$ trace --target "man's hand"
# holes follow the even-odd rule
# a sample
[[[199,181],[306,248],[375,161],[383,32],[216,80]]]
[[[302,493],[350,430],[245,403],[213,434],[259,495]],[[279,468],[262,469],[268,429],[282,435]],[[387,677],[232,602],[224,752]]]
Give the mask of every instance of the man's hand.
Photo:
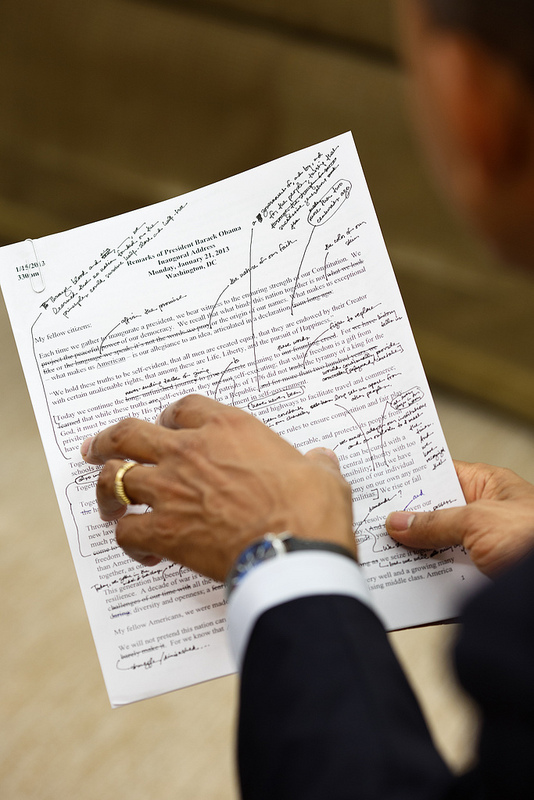
[[[534,486],[521,478],[510,470],[482,464],[474,464],[456,461],[455,466],[468,506],[423,513],[396,512],[389,515],[386,524],[389,534],[404,545],[420,548],[433,548],[459,544],[465,547],[477,567],[486,574],[491,575],[511,565],[534,546]]]
[[[165,557],[218,580],[225,578],[235,558],[250,542],[268,532],[291,531],[295,536],[332,541],[354,550],[355,544],[352,528],[351,488],[341,476],[334,454],[317,449],[304,456],[278,435],[247,413],[198,395],[190,395],[165,408],[156,425],[140,420],[128,419],[106,429],[82,444],[82,454],[87,463],[104,465],[97,486],[97,498],[101,517],[106,520],[117,520],[116,541],[131,556],[145,565],[152,565]],[[133,459],[141,464],[126,473],[123,481],[126,493],[133,503],[150,505],[151,513],[125,515],[125,508],[114,496],[114,479],[123,459]]]

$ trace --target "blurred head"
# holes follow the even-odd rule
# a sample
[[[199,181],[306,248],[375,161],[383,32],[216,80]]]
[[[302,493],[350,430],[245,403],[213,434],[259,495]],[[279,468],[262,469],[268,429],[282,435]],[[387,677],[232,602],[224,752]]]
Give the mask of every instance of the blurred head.
[[[469,36],[505,60],[518,71],[531,86],[534,92],[534,5],[531,0],[455,0],[422,0],[434,25]]]
[[[432,166],[443,189],[459,210],[506,259],[534,268],[534,3],[529,0],[396,0],[407,65],[411,75],[416,121]]]

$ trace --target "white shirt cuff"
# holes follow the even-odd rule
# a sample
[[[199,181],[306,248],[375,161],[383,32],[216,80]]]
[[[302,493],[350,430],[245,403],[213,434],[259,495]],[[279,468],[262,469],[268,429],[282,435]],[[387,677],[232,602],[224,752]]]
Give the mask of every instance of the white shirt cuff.
[[[317,551],[289,553],[285,556],[271,559],[257,566],[239,583],[230,596],[227,612],[228,632],[231,649],[240,671],[248,642],[254,626],[259,617],[270,608],[300,597],[319,595],[349,595],[372,607],[366,581],[358,564],[345,556],[339,554],[316,550]]]

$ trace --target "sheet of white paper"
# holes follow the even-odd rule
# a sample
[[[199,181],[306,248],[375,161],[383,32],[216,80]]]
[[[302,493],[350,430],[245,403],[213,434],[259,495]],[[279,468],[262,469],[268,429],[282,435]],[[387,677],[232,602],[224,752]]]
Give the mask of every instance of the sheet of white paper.
[[[167,403],[188,392],[199,392],[250,411],[304,451],[322,443],[337,451],[346,478],[352,482],[360,557],[377,608],[391,629],[452,617],[476,573],[462,549],[423,554],[404,550],[389,538],[383,526],[386,514],[396,509],[427,510],[464,503],[350,133],[190,194],[64,233],[4,247],[0,252],[1,282],[111,701],[119,705],[232,672],[225,636],[225,603],[222,587],[169,562],[147,570],[128,559],[114,542],[114,524],[99,520],[94,489],[98,471],[82,462],[78,447],[84,438],[128,415],[154,421]]]

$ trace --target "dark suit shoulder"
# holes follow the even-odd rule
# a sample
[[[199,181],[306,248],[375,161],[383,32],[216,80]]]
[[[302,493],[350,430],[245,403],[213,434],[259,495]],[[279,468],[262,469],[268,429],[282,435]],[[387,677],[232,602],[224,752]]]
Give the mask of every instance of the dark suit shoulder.
[[[463,615],[463,630],[456,649],[456,665],[461,682],[481,708],[482,718],[478,763],[471,776],[481,791],[481,796],[493,800],[521,800],[532,797],[534,782],[534,651],[534,552],[502,575],[468,604]]]

